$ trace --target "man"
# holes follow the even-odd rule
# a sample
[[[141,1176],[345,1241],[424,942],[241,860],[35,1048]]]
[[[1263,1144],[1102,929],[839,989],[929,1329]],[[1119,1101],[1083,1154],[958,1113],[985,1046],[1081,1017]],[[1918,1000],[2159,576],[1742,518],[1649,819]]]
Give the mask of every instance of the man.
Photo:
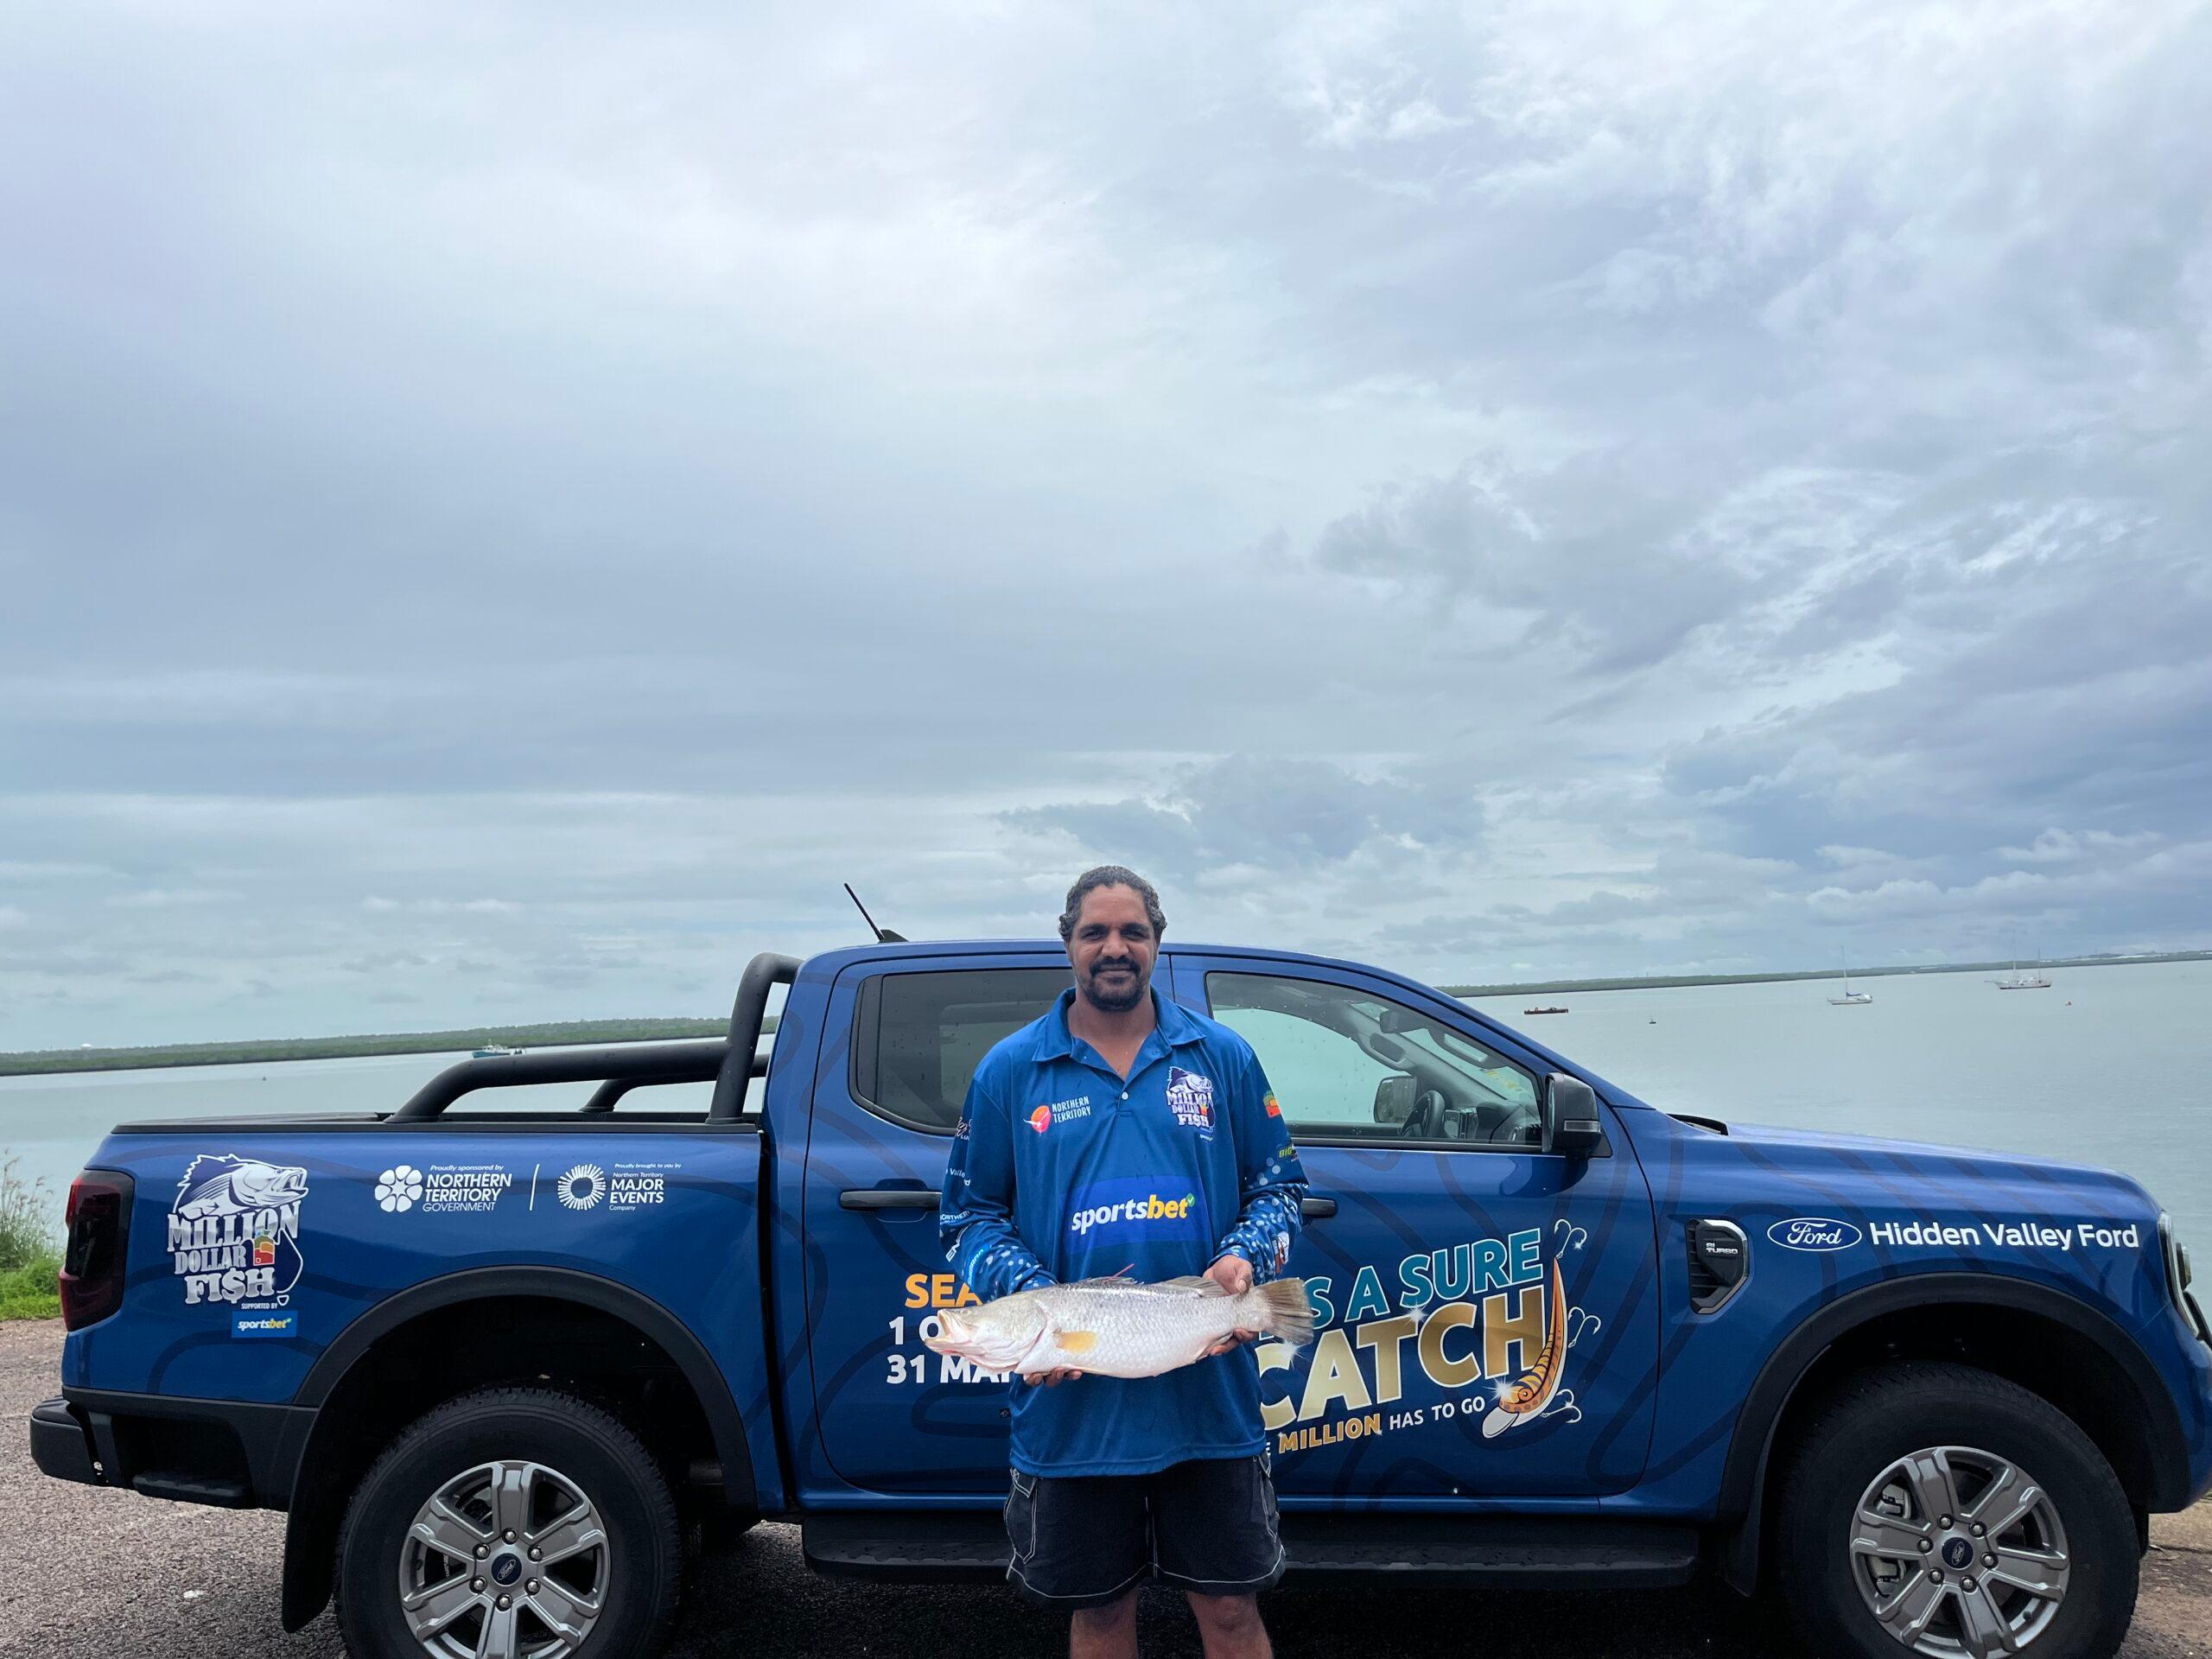
[[[1166,920],[1155,889],[1128,869],[1109,865],[1088,871],[1070,889],[1059,925],[1075,981],[1050,1013],[999,1043],[978,1066],[966,1098],[941,1197],[940,1239],[964,1282],[985,1300],[1051,1284],[1126,1273],[1146,1283],[1200,1273],[1235,1293],[1281,1274],[1299,1227],[1306,1178],[1257,1058],[1237,1033],[1154,994],[1149,984]],[[1012,1408],[1009,1579],[1034,1601],[1073,1611],[1070,1650],[1078,1659],[1134,1659],[1136,1583],[1151,1573],[1186,1592],[1210,1659],[1265,1659],[1272,1653],[1255,1598],[1280,1577],[1283,1560],[1259,1410],[1257,1361],[1243,1332],[1192,1365],[1135,1381],[1063,1371],[1017,1382]]]

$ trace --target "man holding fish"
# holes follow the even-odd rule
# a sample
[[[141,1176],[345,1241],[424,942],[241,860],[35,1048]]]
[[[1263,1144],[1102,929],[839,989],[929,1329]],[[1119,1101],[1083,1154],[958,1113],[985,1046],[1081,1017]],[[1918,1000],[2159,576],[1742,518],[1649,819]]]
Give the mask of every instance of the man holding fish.
[[[1058,925],[1075,981],[1049,1013],[999,1043],[976,1068],[957,1132],[941,1198],[940,1234],[948,1258],[984,1306],[945,1311],[931,1347],[1021,1376],[1012,1400],[1009,1580],[1036,1602],[1072,1610],[1071,1652],[1080,1658],[1135,1654],[1135,1585],[1153,1573],[1186,1592],[1211,1659],[1270,1654],[1255,1597],[1280,1577],[1283,1563],[1250,1341],[1263,1335],[1302,1344],[1313,1327],[1302,1282],[1281,1277],[1298,1230],[1306,1178],[1275,1099],[1250,1046],[1237,1033],[1154,994],[1149,984],[1166,920],[1155,889],[1128,869],[1105,865],[1076,880]]]

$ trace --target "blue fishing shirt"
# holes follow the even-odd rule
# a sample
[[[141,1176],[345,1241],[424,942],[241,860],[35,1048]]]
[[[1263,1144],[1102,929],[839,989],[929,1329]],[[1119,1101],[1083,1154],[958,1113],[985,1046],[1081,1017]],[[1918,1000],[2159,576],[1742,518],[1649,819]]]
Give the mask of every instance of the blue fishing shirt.
[[[1251,1046],[1236,1032],[1153,993],[1156,1020],[1124,1081],[1091,1046],[1070,1033],[1071,987],[1048,1014],[997,1044],[976,1068],[963,1109],[941,1194],[939,1234],[949,1262],[982,1299],[1122,1272],[1145,1283],[1202,1273],[1224,1254],[1243,1255],[1260,1285],[1282,1274],[1299,1230],[1306,1178],[1281,1113]],[[1189,1459],[1252,1456],[1264,1448],[1256,1359],[1249,1344],[1152,1378],[1126,1379],[1090,1375],[1052,1389],[1012,1380],[1012,1466],[1020,1472],[1060,1477],[1147,1474]]]

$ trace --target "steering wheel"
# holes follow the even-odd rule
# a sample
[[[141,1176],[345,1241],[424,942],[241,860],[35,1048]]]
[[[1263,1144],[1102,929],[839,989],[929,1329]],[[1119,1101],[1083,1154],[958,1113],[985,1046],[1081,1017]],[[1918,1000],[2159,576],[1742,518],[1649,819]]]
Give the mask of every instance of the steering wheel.
[[[1401,1137],[1409,1139],[1432,1139],[1439,1137],[1441,1128],[1440,1120],[1447,1103],[1441,1091],[1428,1088],[1418,1093],[1412,1109],[1400,1127]]]

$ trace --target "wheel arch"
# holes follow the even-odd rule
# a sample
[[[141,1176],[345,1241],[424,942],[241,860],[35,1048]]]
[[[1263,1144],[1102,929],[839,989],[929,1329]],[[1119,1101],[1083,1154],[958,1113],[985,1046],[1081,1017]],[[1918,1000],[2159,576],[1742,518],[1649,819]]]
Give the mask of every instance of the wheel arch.
[[[346,1399],[348,1382],[367,1377],[366,1363],[432,1322],[457,1317],[466,1309],[533,1302],[566,1306],[626,1328],[666,1358],[690,1391],[720,1463],[721,1505],[732,1510],[750,1511],[757,1503],[757,1488],[741,1414],[720,1370],[697,1337],[663,1305],[626,1286],[584,1271],[543,1267],[499,1267],[467,1269],[423,1282],[382,1300],[357,1318],[322,1351],[292,1402],[315,1414],[298,1452],[289,1503],[284,1564],[283,1624],[287,1631],[301,1628],[318,1613],[329,1598],[337,1526],[346,1499],[346,1473],[359,1457],[334,1456],[346,1435],[347,1412],[324,1409]]]
[[[2107,1412],[2091,1423],[2065,1400],[2052,1398],[2097,1443],[2139,1510],[2164,1511],[2186,1503],[2187,1442],[2178,1413],[2149,1357],[2117,1321],[2075,1297],[2034,1282],[1985,1274],[1936,1273],[1903,1275],[1852,1293],[1814,1313],[1776,1346],[1745,1395],[1724,1466],[1718,1511],[1722,1525],[1716,1555],[1725,1580],[1748,1594],[1758,1585],[1764,1539],[1770,1520],[1770,1472],[1786,1427],[1829,1378],[1893,1356],[1899,1343],[1918,1354],[1938,1317],[2017,1320],[2019,1336],[2055,1335],[2070,1357],[2124,1388],[2140,1409]],[[1968,1359],[2051,1398],[2053,1390],[2039,1386],[2034,1365],[2006,1363],[2002,1347]]]

